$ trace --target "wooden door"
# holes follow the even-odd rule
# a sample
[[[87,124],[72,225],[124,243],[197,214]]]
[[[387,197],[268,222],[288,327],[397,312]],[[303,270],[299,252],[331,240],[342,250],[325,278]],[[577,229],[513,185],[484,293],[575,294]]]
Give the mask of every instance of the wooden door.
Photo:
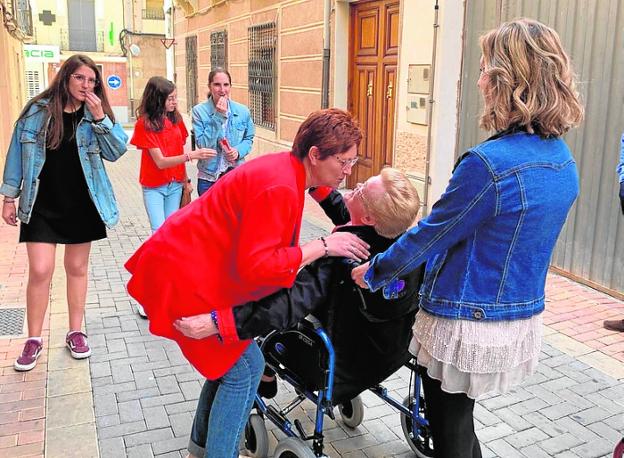
[[[349,95],[348,108],[360,123],[364,136],[358,153],[360,159],[347,183],[350,188],[358,182],[363,182],[369,177],[378,173],[382,167],[392,164],[394,132],[396,81],[396,74],[398,55],[399,23],[399,0],[374,0],[352,4],[350,15],[350,50]]]

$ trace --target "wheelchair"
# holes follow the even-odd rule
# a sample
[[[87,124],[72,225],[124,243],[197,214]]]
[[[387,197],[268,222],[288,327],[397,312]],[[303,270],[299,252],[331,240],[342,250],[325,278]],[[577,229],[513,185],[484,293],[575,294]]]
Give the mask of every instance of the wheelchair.
[[[244,444],[248,455],[257,458],[268,457],[269,443],[266,420],[277,426],[286,437],[278,442],[273,458],[312,458],[325,457],[323,428],[325,415],[334,420],[337,406],[343,424],[354,429],[362,423],[364,416],[364,406],[360,395],[335,406],[333,401],[336,354],[330,338],[319,321],[309,316],[294,328],[283,331],[273,331],[259,342],[267,363],[279,377],[293,388],[295,396],[284,408],[268,404],[257,394],[254,406],[255,412],[250,415],[244,431]],[[367,389],[398,411],[405,440],[418,458],[430,458],[434,456],[432,439],[425,413],[425,401],[421,386],[421,380],[413,360],[408,360],[405,364],[411,372],[409,395],[402,400],[394,399],[383,385],[377,384]],[[307,398],[316,406],[314,431],[307,432],[299,419],[289,420],[288,415]]]

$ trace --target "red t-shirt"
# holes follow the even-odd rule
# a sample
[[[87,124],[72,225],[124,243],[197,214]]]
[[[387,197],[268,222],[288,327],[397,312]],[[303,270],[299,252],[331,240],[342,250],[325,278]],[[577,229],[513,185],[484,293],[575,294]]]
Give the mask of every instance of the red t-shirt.
[[[148,129],[145,124],[143,116],[136,123],[133,135],[130,143],[142,150],[141,164],[140,169],[140,182],[142,186],[149,187],[157,187],[173,181],[183,182],[185,177],[185,167],[184,163],[171,167],[163,169],[159,169],[149,153],[149,148],[159,148],[164,157],[178,156],[182,154],[188,133],[182,120],[175,124],[166,118],[162,131],[156,132]]]

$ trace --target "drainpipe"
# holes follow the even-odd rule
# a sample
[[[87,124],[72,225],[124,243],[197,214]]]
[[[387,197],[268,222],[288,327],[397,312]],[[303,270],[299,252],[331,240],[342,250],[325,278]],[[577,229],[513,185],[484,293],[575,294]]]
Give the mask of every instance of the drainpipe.
[[[438,0],[436,0],[434,8],[435,12],[434,16],[433,33],[433,44],[429,91],[429,108],[427,114],[427,123],[428,127],[427,136],[427,143],[425,167],[425,180],[423,194],[424,201],[422,204],[423,210],[422,217],[424,218],[428,213],[428,194],[431,181],[429,174],[430,170],[431,145],[432,133],[432,116],[434,100],[433,95],[434,87],[437,43],[437,39],[439,24],[439,7]]]
[[[173,4],[172,0],[164,0],[163,8],[164,12],[165,22],[165,35],[168,40],[174,38],[172,33],[173,27]],[[170,45],[169,49],[166,49],[166,75],[168,80],[173,81],[174,79],[174,47]]]
[[[321,108],[328,108],[329,106],[330,59],[330,27],[331,5],[331,0],[325,0],[324,5],[323,43],[323,53],[322,82],[322,93]]]

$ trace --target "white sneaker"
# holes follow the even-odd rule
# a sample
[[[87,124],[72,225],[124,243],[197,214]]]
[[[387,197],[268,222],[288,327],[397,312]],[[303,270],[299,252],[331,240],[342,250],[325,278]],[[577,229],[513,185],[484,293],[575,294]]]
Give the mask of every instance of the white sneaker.
[[[139,315],[143,318],[147,319],[147,315],[142,305],[138,304],[137,305],[137,311]]]

